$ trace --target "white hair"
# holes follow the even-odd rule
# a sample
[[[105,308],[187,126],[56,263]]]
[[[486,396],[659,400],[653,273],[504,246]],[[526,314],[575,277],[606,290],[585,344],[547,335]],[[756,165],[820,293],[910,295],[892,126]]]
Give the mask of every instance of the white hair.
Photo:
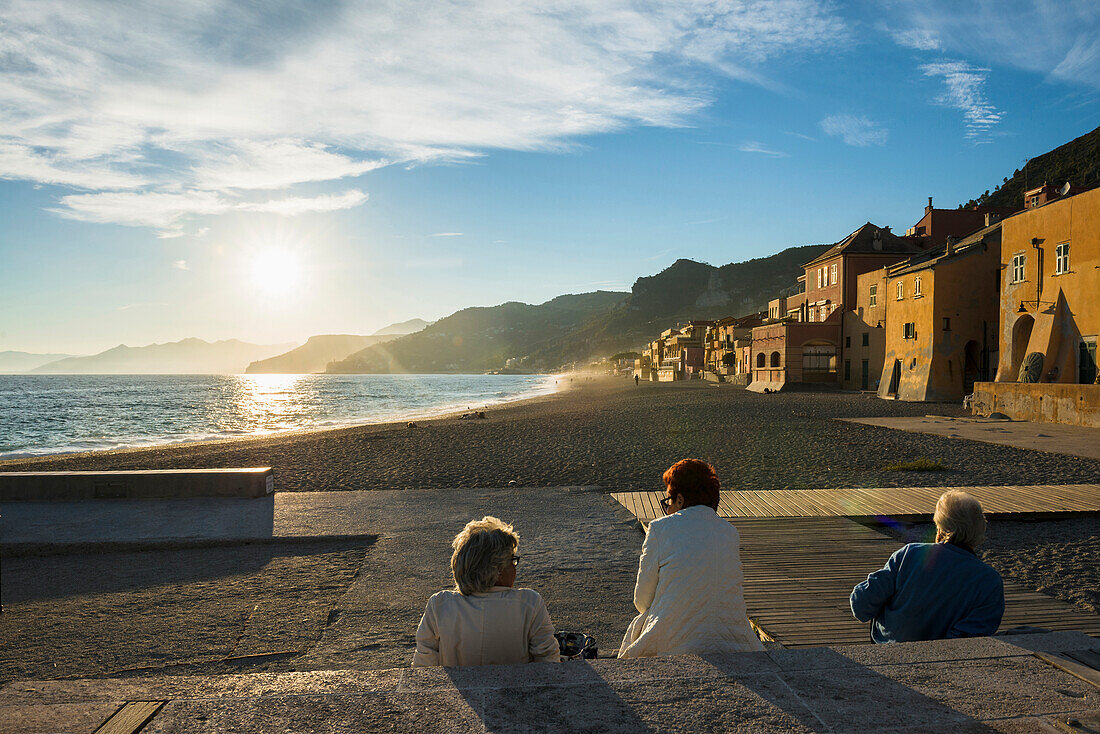
[[[495,517],[486,516],[481,519],[469,522],[453,541],[454,552],[451,561],[452,573],[459,591],[464,595],[487,592],[495,583],[505,565],[511,561],[519,540],[512,526]]]
[[[987,525],[980,502],[970,494],[957,490],[950,490],[942,495],[937,502],[934,517],[935,525],[947,542],[968,547],[973,550],[983,543],[985,539]]]

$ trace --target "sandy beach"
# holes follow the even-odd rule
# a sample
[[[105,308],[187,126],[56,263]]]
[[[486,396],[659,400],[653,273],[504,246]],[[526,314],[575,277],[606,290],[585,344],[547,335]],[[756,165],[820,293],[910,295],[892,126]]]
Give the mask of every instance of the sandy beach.
[[[560,627],[596,632],[604,651],[612,650],[633,614],[630,598],[642,534],[606,494],[622,489],[659,489],[662,470],[690,455],[713,462],[728,488],[935,486],[1100,482],[1100,461],[849,423],[833,418],[962,413],[958,406],[890,402],[855,394],[803,393],[764,395],[702,382],[636,385],[626,379],[576,377],[558,394],[491,409],[483,420],[440,419],[290,434],[262,438],[4,462],[0,471],[273,466],[277,491],[380,490],[374,545],[321,544],[277,550],[244,548],[5,559],[1,632],[9,642],[0,658],[0,678],[61,677],[137,671],[221,671],[241,668],[225,659],[282,650],[287,654],[246,660],[248,670],[346,666],[376,668],[407,665],[412,636],[426,597],[447,585],[448,543],[475,508],[515,519],[533,560],[521,582],[540,590]],[[984,558],[1008,578],[1096,613],[1100,607],[1100,519],[1088,517],[1061,521],[992,523]],[[940,462],[946,471],[906,472],[885,469],[891,463],[924,457]],[[900,542],[926,535],[927,526],[893,530]]]

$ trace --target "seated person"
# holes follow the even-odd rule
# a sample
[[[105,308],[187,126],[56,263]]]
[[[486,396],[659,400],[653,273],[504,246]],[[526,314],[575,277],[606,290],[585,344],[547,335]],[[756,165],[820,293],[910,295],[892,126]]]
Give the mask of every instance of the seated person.
[[[673,464],[662,476],[667,491],[662,503],[666,516],[650,522],[641,552],[634,602],[639,614],[628,627],[619,652],[620,659],[688,653],[731,652],[764,649],[748,621],[743,592],[743,575],[739,554],[739,533],[727,520],[718,516],[720,482],[712,466],[700,460],[686,459]]]
[[[438,592],[429,599],[416,634],[416,649],[413,660],[413,666],[469,666],[534,662],[560,662],[559,647],[547,609],[540,595],[532,589],[513,589],[518,563],[518,537],[511,526],[494,517],[488,516],[468,523],[453,541],[452,572],[457,589]]]
[[[855,587],[850,598],[852,613],[862,622],[872,621],[871,638],[878,643],[952,638],[990,635],[996,632],[1004,611],[1003,581],[997,572],[977,558],[974,551],[985,539],[986,522],[979,500],[964,492],[953,490],[943,494],[937,502],[934,518],[936,531],[936,543],[911,543],[896,551],[881,570],[871,573],[866,580]]]

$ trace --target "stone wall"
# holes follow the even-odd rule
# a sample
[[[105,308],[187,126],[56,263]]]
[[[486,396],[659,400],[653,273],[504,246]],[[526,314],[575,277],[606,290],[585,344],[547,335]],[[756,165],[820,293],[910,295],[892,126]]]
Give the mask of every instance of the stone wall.
[[[1084,426],[1100,428],[1100,385],[1041,383],[976,383],[971,411],[976,415],[987,416],[994,412],[1000,412],[1015,420],[1023,420]]]

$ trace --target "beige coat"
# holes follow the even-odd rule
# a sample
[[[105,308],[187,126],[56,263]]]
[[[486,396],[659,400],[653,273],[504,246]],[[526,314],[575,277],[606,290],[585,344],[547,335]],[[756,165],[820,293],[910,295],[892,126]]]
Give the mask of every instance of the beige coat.
[[[554,635],[555,631],[541,596],[534,590],[495,586],[486,593],[467,595],[451,590],[438,592],[430,598],[416,634],[416,649],[413,659],[413,666],[471,666],[536,662],[560,662],[559,646]]]
[[[734,527],[708,507],[696,505],[650,522],[642,550],[633,602],[640,614],[630,623],[618,655],[626,658],[693,653],[762,650],[763,646],[749,624],[744,599],[743,576],[739,554],[739,535]]]

